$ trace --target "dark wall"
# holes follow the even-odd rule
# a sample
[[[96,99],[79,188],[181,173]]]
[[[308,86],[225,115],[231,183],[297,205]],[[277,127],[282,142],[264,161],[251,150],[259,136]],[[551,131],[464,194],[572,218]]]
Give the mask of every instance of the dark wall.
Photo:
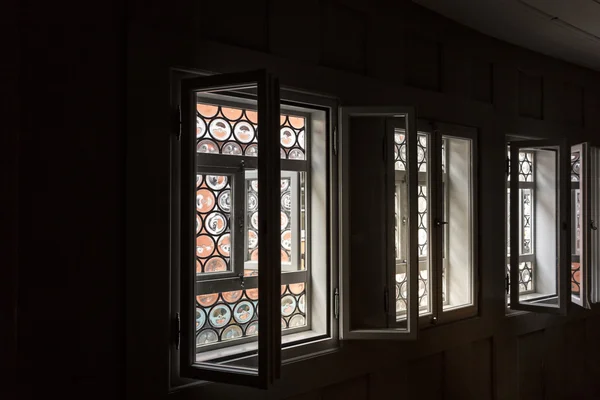
[[[164,397],[168,389],[168,257],[169,129],[169,67],[207,68],[222,72],[268,66],[290,84],[340,96],[348,104],[415,104],[420,115],[478,127],[481,135],[481,278],[480,318],[422,332],[418,344],[382,344],[320,359],[321,368],[312,370],[301,364],[284,371],[284,382],[274,390],[274,398],[296,396],[301,399],[432,398],[591,398],[597,397],[599,316],[577,310],[569,318],[523,315],[505,319],[503,301],[503,193],[504,137],[505,133],[593,140],[600,126],[600,74],[482,36],[406,1],[370,3],[306,0],[291,8],[283,2],[132,1],[127,5],[117,2],[64,4],[36,2],[24,3],[17,18],[21,61],[18,85],[18,135],[9,137],[7,164],[18,167],[8,177],[8,200],[15,212],[7,217],[10,234],[8,264],[12,292],[7,290],[8,335],[11,339],[10,307],[18,298],[17,319],[18,387],[20,399],[59,394],[68,398],[115,398],[124,395],[125,385],[136,398]],[[262,392],[210,384],[200,389],[179,392],[178,397],[261,398]],[[356,354],[363,354],[364,366],[352,362]]]
[[[126,53],[125,8],[122,2],[79,3],[26,1],[21,3],[17,20],[20,55],[19,74],[12,77],[18,85],[19,124],[18,139],[10,151],[17,155],[13,169],[18,185],[18,208],[11,209],[19,224],[11,241],[17,254],[10,261],[18,259],[18,280],[13,276],[13,285],[18,301],[17,315],[18,333],[15,349],[18,353],[18,398],[60,397],[69,398],[120,398],[124,393],[125,365],[125,173]]]

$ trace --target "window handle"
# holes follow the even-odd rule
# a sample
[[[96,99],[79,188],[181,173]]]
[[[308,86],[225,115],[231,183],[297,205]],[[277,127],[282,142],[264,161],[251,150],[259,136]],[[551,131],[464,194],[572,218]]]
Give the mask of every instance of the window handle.
[[[442,225],[446,225],[449,223],[446,221],[437,220],[436,222],[436,226],[439,227],[441,227]]]

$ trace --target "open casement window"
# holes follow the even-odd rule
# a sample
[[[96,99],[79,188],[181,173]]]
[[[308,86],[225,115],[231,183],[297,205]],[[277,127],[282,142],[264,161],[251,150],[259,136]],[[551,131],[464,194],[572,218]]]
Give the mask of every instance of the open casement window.
[[[570,150],[564,141],[540,140],[510,141],[509,208],[509,247],[508,251],[510,262],[510,309],[566,314],[570,295],[571,270],[570,205]]]
[[[399,218],[408,222],[418,220],[418,196],[417,129],[414,109],[406,107],[343,107],[342,112],[342,208],[341,231],[343,236],[341,310],[342,339],[416,339],[419,304],[418,295],[419,251],[417,223],[413,223],[396,235],[395,216],[398,196],[405,197],[408,208]],[[396,180],[394,149],[395,137],[399,131],[403,132],[406,145],[403,150],[403,178],[405,185],[401,188],[397,187]],[[396,311],[397,297],[402,290],[404,309],[399,315]],[[395,239],[399,234],[402,240],[398,249]],[[397,275],[402,275],[402,283],[396,286]],[[399,256],[406,262],[396,263]]]
[[[476,165],[477,129],[451,124],[418,120],[417,165],[418,171],[417,210],[418,280],[419,324],[423,326],[451,321],[476,315],[476,271],[475,267],[476,253]],[[395,208],[396,294],[396,313],[398,318],[406,313],[405,289],[407,258],[404,244],[411,224],[406,217],[409,210],[406,175],[406,131],[398,127],[394,133]]]
[[[281,284],[280,261],[282,257],[280,235],[266,232],[281,232],[281,209],[282,181],[280,173],[280,122],[278,82],[265,71],[185,79],[181,85],[181,280],[180,376],[188,378],[233,383],[265,388],[278,377],[281,360]],[[243,336],[244,345],[233,350],[218,345]],[[220,106],[233,101],[243,104],[243,108],[226,108]],[[252,268],[246,268],[249,257],[252,261]]]
[[[598,229],[600,218],[600,148],[590,146],[588,143],[582,143],[571,147],[570,178],[571,194],[571,299],[573,303],[585,308],[591,308],[591,304],[600,303],[600,261],[599,257],[600,241],[600,233]]]

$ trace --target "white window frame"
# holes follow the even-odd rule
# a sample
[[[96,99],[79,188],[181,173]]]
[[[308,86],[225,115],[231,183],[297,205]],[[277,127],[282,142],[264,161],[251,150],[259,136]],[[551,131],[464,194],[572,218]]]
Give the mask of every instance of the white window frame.
[[[338,224],[337,203],[338,195],[336,130],[338,105],[336,98],[316,95],[290,88],[282,88],[282,104],[293,115],[309,109],[311,115],[319,115],[306,130],[316,129],[320,136],[311,143],[311,135],[307,133],[305,141],[307,160],[279,160],[279,134],[276,135],[277,158],[282,169],[303,171],[307,191],[304,205],[307,216],[305,230],[310,231],[313,219],[319,230],[314,240],[319,245],[311,250],[310,238],[306,237],[305,270],[277,274],[275,281],[281,280],[281,284],[295,283],[297,276],[303,276],[306,284],[307,314],[313,314],[306,327],[288,330],[282,338],[281,329],[280,285],[271,283],[274,301],[266,298],[261,289],[261,302],[270,305],[261,320],[272,322],[260,324],[268,328],[259,330],[258,348],[267,349],[254,356],[258,343],[237,344],[218,346],[208,351],[227,358],[233,356],[242,363],[248,362],[248,366],[259,365],[259,376],[233,370],[227,367],[190,373],[182,352],[185,346],[179,347],[186,340],[184,331],[191,321],[181,323],[181,328],[177,328],[185,299],[185,290],[180,290],[181,271],[177,267],[172,269],[171,315],[174,322],[174,336],[183,340],[174,340],[171,349],[171,387],[193,384],[201,384],[207,381],[220,381],[248,386],[267,387],[277,378],[279,365],[300,361],[320,353],[335,351],[339,347],[336,304],[338,289],[337,274],[338,252]],[[179,103],[179,85],[185,86],[187,80],[209,75],[174,70],[173,102],[175,109]],[[177,182],[181,180],[179,139],[176,139],[173,151],[173,162],[174,202],[178,202],[179,195]],[[240,170],[240,160],[246,159],[245,168],[258,168],[257,159],[242,157],[222,157],[230,160],[234,165],[228,167]],[[180,220],[178,208],[173,207],[174,242],[179,241],[179,231]],[[257,72],[211,76],[212,80],[227,84],[229,77],[241,75],[248,77]],[[301,164],[307,162],[315,150],[316,176],[311,178],[312,167],[300,168]],[[239,289],[239,279],[224,275],[219,285],[233,284],[232,290]],[[264,284],[266,274],[262,273],[258,275],[243,278],[248,285],[253,280],[260,285],[261,275]],[[182,122],[183,138],[196,136],[186,132],[196,121]],[[313,259],[321,264],[310,283],[307,277],[314,276],[310,270]],[[177,250],[172,253],[174,266],[179,265],[180,254]],[[203,154],[207,164],[212,165],[214,154]],[[261,339],[265,331],[271,335],[270,343]],[[210,282],[200,278],[196,284],[202,285]],[[311,195],[310,188],[317,187],[317,193]],[[242,171],[240,179],[245,185],[245,178]],[[271,104],[273,111],[276,107],[279,121],[279,108]],[[276,240],[279,253],[281,240]],[[278,211],[276,227],[280,227]],[[248,356],[242,356],[247,351]]]
[[[536,274],[549,273],[556,273],[556,283],[557,291],[556,296],[549,298],[541,298],[536,292],[529,294],[520,292],[519,269],[521,242],[520,223],[521,213],[514,209],[522,204],[519,200],[519,168],[510,168],[510,246],[511,250],[510,261],[510,309],[517,310],[559,314],[566,314],[568,301],[571,297],[570,292],[571,251],[570,234],[571,229],[570,218],[570,149],[567,145],[566,140],[526,140],[509,142],[511,160],[518,160],[519,153],[533,151],[537,149],[550,149],[557,152],[556,181],[556,189],[557,193],[556,202],[556,236],[559,260],[556,271],[541,271],[538,264],[535,269],[534,282]],[[540,169],[539,159],[534,168],[534,174]],[[534,180],[536,185],[541,184],[536,176]],[[538,252],[543,251],[535,246],[533,251]],[[535,231],[532,240],[536,240]],[[538,216],[534,214],[534,225],[535,220]],[[519,253],[513,250],[519,248]]]

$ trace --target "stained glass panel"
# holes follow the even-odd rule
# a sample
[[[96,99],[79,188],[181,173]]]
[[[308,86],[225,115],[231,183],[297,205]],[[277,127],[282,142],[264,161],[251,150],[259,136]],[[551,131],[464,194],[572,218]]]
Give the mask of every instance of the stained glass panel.
[[[581,286],[581,264],[578,262],[572,262],[571,265],[571,288],[572,294],[578,295],[580,294]]]
[[[231,254],[232,244],[230,227],[232,211],[232,175],[198,174],[196,180],[196,270],[197,274],[226,271],[231,270]]]
[[[580,153],[578,152],[572,152],[571,155],[571,181],[574,182],[579,182],[580,180],[580,172],[581,166]]]
[[[258,288],[244,290],[198,295],[196,299],[196,341],[197,347],[258,335]],[[301,282],[281,286],[281,319],[282,331],[294,328],[301,328],[307,326],[307,301],[305,284]]]
[[[258,125],[257,112],[253,110],[234,107],[228,107],[203,103],[197,103],[197,130],[196,134],[197,152],[227,155],[256,157],[258,150]],[[280,151],[282,159],[297,160],[304,160],[306,143],[305,132],[306,118],[298,116],[282,114],[280,118]]]
[[[305,234],[306,217],[304,193],[304,173],[300,172],[294,174],[300,175],[300,190],[301,194],[300,215],[300,226],[298,226],[298,203],[295,197],[297,196],[298,184],[297,180],[289,176],[281,178],[280,213],[280,249],[282,266],[294,264],[293,267],[304,270]],[[247,240],[247,246],[246,261],[254,262],[258,262],[258,210],[257,206],[258,192],[258,180],[255,178],[246,179],[246,184],[247,206],[246,210]],[[300,249],[297,248],[298,235],[300,235]],[[299,256],[299,260],[294,259]]]
[[[521,206],[522,228],[522,245],[521,254],[529,254],[533,253],[532,232],[532,189],[520,189],[522,205]]]
[[[426,186],[420,185],[418,187],[418,243],[419,255],[420,257],[427,256],[428,240],[428,220],[427,222],[428,212],[427,189]]]

